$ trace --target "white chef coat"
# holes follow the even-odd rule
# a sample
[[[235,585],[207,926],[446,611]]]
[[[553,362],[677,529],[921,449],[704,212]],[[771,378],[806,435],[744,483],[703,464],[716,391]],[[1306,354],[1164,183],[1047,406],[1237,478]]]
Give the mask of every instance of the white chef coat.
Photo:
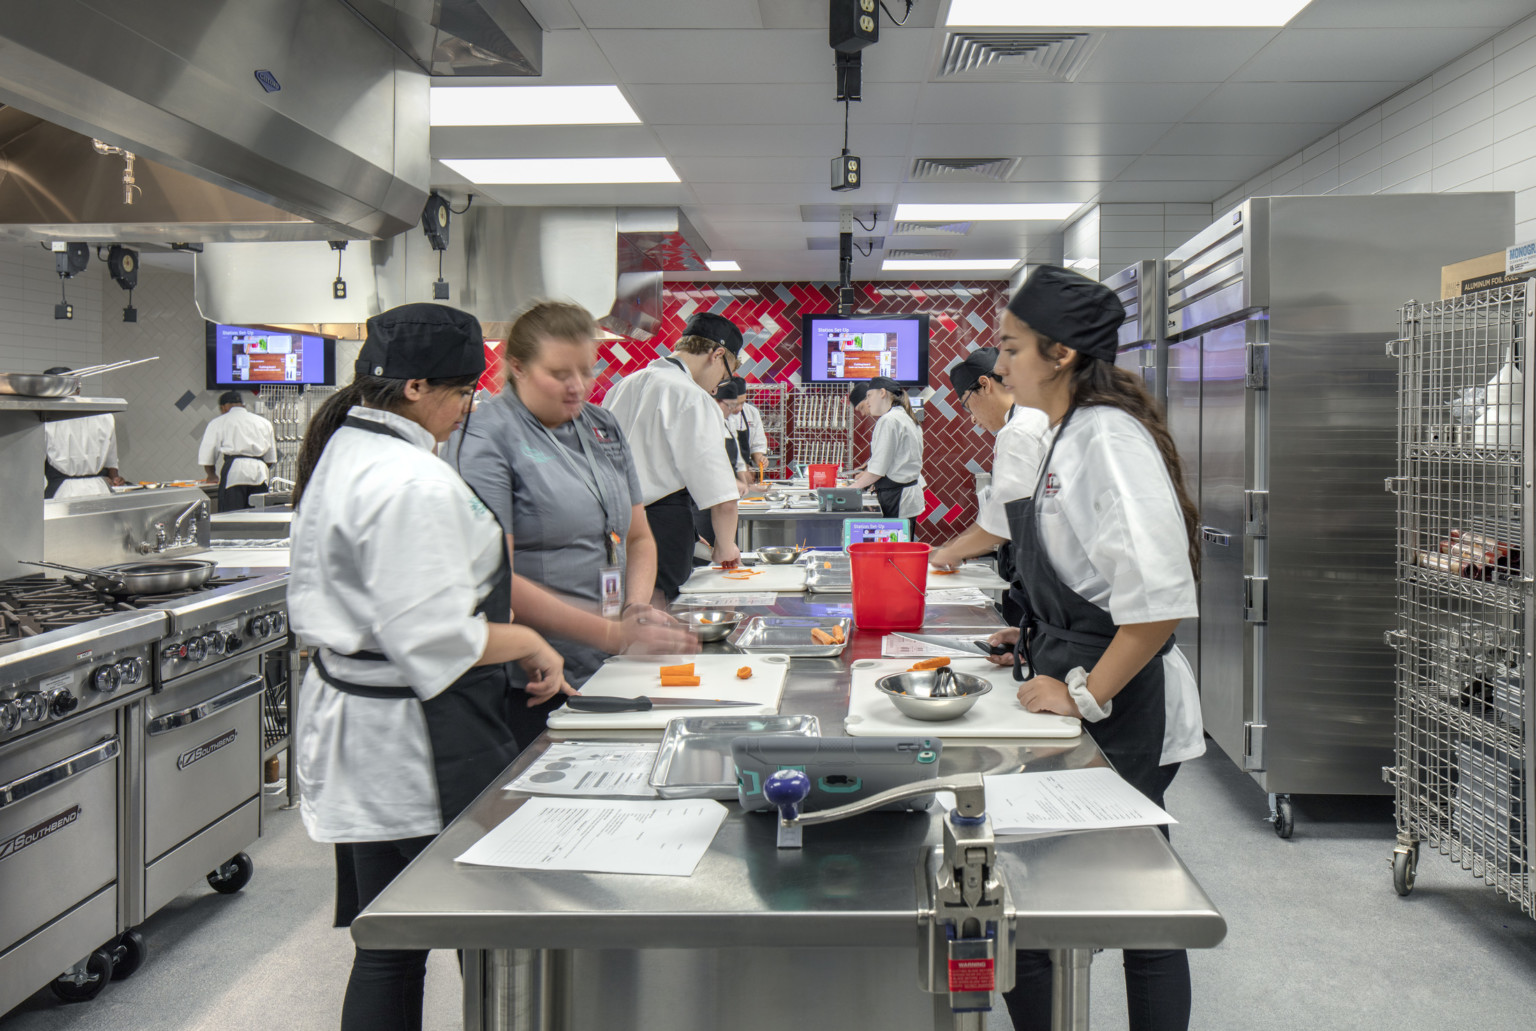
[[[385,411],[354,407],[348,414],[388,426],[408,439],[404,440],[343,425],[330,440],[310,480],[292,524],[292,559],[287,601],[293,630],[311,647],[324,648],[326,668],[338,679],[369,685],[410,686],[422,700],[435,697],[471,668],[483,653],[489,632],[485,617],[472,614],[498,576],[505,548],[502,527],[450,466],[434,457],[432,436],[417,423]],[[311,667],[302,685],[294,738],[302,817],[311,838],[322,843],[391,840],[435,834],[442,830],[432,751],[421,704],[413,699],[374,699],[344,693],[325,683]],[[388,662],[349,660],[341,656],[364,650],[383,652]]]
[[[46,461],[68,477],[91,477],[87,479],[69,479],[60,484],[55,499],[108,495],[112,492],[106,480],[96,475],[104,469],[118,467],[118,458],[114,417],[110,414],[99,414],[45,422]]]
[[[268,482],[268,463],[276,462],[275,435],[271,422],[264,417],[249,411],[242,405],[237,405],[210,421],[204,432],[199,449],[198,461],[200,465],[213,467],[218,476],[224,455],[239,456],[231,464],[227,486],[261,485]]]
[[[1153,437],[1134,417],[1118,408],[1100,405],[1077,408],[1057,442],[1049,470],[1055,481],[1035,498],[1044,550],[1063,584],[1106,611],[1117,626],[1198,617],[1197,590],[1187,551],[1187,531],[1172,482]],[[1165,657],[1165,726],[1162,765],[1190,760],[1204,753],[1203,728],[1195,676],[1180,648],[1174,646]]]
[[[736,480],[723,443],[727,433],[723,414],[717,401],[694,381],[679,359],[665,358],[652,361],[646,368],[623,378],[608,391],[602,406],[614,414],[630,444],[642,493],[642,503],[647,505],[686,487],[698,509],[707,509],[738,498]]]
[[[761,414],[758,408],[749,402],[743,404],[740,415],[744,420],[749,433],[749,454],[766,453],[768,448],[766,435]]]
[[[1048,445],[1049,419],[1042,410],[1015,405],[1009,419],[995,436],[990,492],[978,513],[976,524],[986,532],[1005,539],[1010,537],[1005,508],[1007,502],[1032,496],[1039,474],[1039,467]]]
[[[913,486],[903,489],[897,515],[901,518],[913,518],[921,515],[923,508],[923,484],[921,473],[923,446],[921,432],[913,420],[901,406],[895,405],[877,420],[872,434],[870,458],[865,471],[878,476],[884,476],[896,482],[912,482]]]

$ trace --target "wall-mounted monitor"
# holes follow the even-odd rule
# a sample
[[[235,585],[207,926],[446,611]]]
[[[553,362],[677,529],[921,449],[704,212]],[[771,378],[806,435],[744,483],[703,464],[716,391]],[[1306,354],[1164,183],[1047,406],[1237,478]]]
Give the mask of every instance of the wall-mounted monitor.
[[[929,319],[927,314],[893,315],[854,314],[846,316],[823,313],[802,315],[802,383],[849,384],[883,375],[903,386],[926,387],[928,383]]]
[[[206,322],[207,389],[254,387],[265,385],[335,385],[335,340],[315,334],[253,326],[229,325]]]

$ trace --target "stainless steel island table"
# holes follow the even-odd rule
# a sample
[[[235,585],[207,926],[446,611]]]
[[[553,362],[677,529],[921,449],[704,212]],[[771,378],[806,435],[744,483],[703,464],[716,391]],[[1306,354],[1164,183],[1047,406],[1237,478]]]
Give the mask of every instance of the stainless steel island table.
[[[732,810],[692,878],[503,870],[456,865],[453,859],[519,807],[526,796],[502,788],[553,741],[572,739],[549,732],[533,745],[355,921],[352,936],[364,948],[454,948],[464,950],[465,1027],[477,1031],[585,1031],[591,1029],[679,1031],[900,1030],[956,1027],[946,996],[929,995],[919,987],[919,865],[940,838],[940,819],[927,813],[878,813],[806,830],[802,850],[778,850],[775,817]],[[1087,1028],[1087,965],[1093,948],[1207,948],[1225,937],[1225,921],[1159,832],[1143,828],[998,843],[999,864],[1012,895],[1018,948],[1051,950],[1056,961],[1056,1028]],[[1105,764],[1097,747],[1086,734],[1075,741],[982,740],[947,743],[939,773],[1063,769]],[[842,659],[794,659],[780,711],[818,715],[824,735],[840,735],[849,692],[848,661],[879,655],[880,634],[856,633]],[[930,606],[927,627],[988,629],[1000,624],[990,607]],[[775,606],[754,611],[792,615],[847,613],[847,596],[782,596]],[[580,739],[647,739],[645,734],[585,732]]]

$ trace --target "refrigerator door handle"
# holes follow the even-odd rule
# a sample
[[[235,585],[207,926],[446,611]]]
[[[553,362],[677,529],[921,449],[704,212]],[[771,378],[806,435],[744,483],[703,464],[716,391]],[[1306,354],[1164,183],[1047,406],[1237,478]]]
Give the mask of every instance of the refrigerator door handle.
[[[1232,541],[1232,534],[1226,531],[1207,526],[1201,526],[1201,537],[1205,542],[1225,547],[1230,546]]]

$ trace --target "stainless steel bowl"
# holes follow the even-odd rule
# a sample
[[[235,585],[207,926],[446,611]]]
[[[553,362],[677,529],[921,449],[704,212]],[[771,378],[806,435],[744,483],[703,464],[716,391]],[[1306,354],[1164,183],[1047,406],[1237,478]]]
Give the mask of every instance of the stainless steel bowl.
[[[937,670],[903,672],[879,678],[876,682],[877,687],[901,713],[912,718],[925,721],[945,721],[958,718],[970,710],[982,696],[991,691],[992,685],[987,679],[971,674],[953,672],[954,686],[959,695],[948,697],[932,697],[931,693],[937,679]]]
[[[674,617],[689,629],[702,644],[722,640],[735,630],[747,614],[733,610],[699,609],[673,613]]]
[[[756,552],[760,559],[769,564],[789,564],[794,562],[798,557],[804,553],[804,549],[792,546],[771,546],[757,548]]]

